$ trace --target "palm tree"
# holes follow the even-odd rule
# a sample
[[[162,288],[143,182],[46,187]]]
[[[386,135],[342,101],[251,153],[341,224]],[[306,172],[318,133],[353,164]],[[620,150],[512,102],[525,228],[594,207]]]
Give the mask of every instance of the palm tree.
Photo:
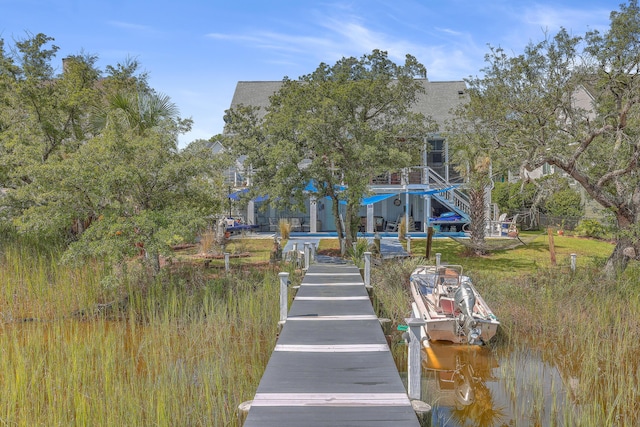
[[[148,130],[158,127],[164,120],[175,119],[179,116],[179,111],[176,105],[172,103],[169,96],[151,91],[138,90],[134,92],[119,92],[107,97],[107,106],[96,109],[92,122],[95,131],[99,132],[110,126],[116,125],[129,130],[139,136],[144,136]]]
[[[486,218],[485,201],[485,196],[487,189],[491,184],[491,159],[476,145],[472,144],[460,145],[454,152],[453,158],[458,165],[454,168],[465,179],[470,201],[470,224],[469,228],[470,234],[470,247],[474,254],[479,255],[483,255],[487,253],[485,241]]]

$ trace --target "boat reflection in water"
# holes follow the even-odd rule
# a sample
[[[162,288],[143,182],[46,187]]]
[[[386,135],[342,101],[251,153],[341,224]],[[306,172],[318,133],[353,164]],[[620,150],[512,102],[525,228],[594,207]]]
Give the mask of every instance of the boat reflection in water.
[[[434,411],[432,419],[437,425],[484,426],[500,425],[505,416],[504,408],[496,407],[490,388],[485,383],[498,381],[493,375],[493,370],[499,366],[497,360],[488,348],[474,345],[458,345],[440,342],[433,342],[423,349],[423,388],[422,395],[428,397]]]

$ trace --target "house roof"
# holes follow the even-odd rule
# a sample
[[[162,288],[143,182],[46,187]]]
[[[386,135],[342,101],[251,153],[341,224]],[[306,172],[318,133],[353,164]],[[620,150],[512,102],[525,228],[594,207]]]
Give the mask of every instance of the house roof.
[[[465,81],[432,82],[425,79],[419,79],[425,87],[425,93],[419,95],[418,102],[413,106],[413,111],[422,113],[426,116],[434,119],[441,127],[446,120],[451,117],[451,109],[468,101],[468,96]],[[238,81],[231,104],[231,109],[241,105],[248,105],[262,107],[260,112],[264,115],[269,104],[269,97],[279,90],[282,85],[282,81]]]

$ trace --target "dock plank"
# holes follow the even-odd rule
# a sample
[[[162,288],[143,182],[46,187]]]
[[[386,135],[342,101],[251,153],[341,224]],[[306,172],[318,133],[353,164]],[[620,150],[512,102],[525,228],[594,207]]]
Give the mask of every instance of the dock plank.
[[[261,381],[244,424],[245,427],[268,426],[377,426],[412,427],[420,425],[411,405],[358,270],[353,265],[331,264],[313,264],[309,268],[291,306],[285,323]]]

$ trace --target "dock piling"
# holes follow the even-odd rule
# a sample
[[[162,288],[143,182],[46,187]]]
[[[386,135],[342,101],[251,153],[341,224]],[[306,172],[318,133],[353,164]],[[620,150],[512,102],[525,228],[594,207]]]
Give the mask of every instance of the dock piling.
[[[371,286],[371,257],[372,253],[370,252],[365,252],[364,255],[364,283],[366,288],[370,288]]]
[[[289,272],[282,272],[278,274],[280,281],[280,319],[279,324],[283,325],[286,321],[288,309],[288,292]]]
[[[421,351],[421,337],[420,328],[426,324],[425,320],[418,318],[405,318],[406,323],[409,327],[408,352],[408,395],[411,400],[421,400],[421,368],[422,364]]]
[[[307,271],[310,265],[310,242],[305,242],[304,245],[304,270]]]

